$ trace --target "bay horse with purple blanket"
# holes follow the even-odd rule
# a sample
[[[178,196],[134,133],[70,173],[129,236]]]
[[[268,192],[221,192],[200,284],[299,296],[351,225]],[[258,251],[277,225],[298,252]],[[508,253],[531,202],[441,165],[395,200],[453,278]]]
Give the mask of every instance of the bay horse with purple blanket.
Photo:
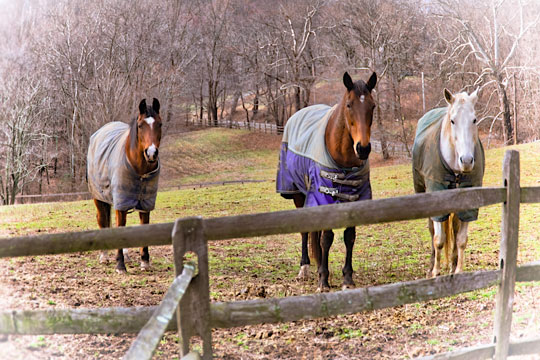
[[[375,103],[371,94],[377,80],[376,73],[372,74],[367,83],[361,80],[353,82],[349,74],[345,73],[342,80],[346,90],[341,101],[333,107],[322,105],[315,105],[300,110],[289,119],[285,127],[281,148],[278,173],[276,182],[277,190],[284,198],[293,199],[295,207],[308,207],[345,202],[371,199],[372,195],[369,177],[369,166],[368,159],[371,149],[370,139],[373,114]],[[330,229],[320,232],[302,233],[302,256],[298,278],[307,279],[310,260],[310,256],[316,260],[318,268],[318,291],[326,291],[330,290],[328,263],[329,250],[333,242],[334,234]],[[352,252],[356,236],[354,226],[344,231],[344,241],[346,248],[345,264],[342,270],[344,279],[343,288],[354,287],[352,261]]]
[[[140,224],[149,224],[150,212],[154,209],[157,193],[160,168],[158,153],[161,137],[161,130],[162,122],[159,114],[160,104],[158,100],[154,98],[151,106],[147,106],[146,100],[142,100],[139,105],[139,115],[129,124],[122,122],[111,122],[105,125],[93,134],[90,139],[87,160],[87,178],[89,190],[94,200],[97,210],[97,221],[100,228],[106,228],[111,226],[111,205],[115,209],[117,226],[125,226],[128,212],[133,209],[139,211]],[[116,271],[120,273],[126,273],[123,249],[118,249],[116,259]],[[148,246],[140,249],[141,259],[141,269],[145,270],[150,268]],[[100,258],[100,262],[106,262],[106,255],[104,251]]]

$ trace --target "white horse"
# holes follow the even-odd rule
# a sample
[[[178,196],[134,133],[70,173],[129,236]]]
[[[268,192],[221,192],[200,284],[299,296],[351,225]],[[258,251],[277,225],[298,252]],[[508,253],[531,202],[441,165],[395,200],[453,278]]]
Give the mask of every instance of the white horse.
[[[484,173],[485,160],[483,147],[478,136],[477,120],[474,108],[478,97],[476,89],[470,96],[465,92],[453,95],[449,90],[445,89],[444,94],[448,107],[435,109],[428,112],[419,120],[413,150],[413,175],[415,192],[428,192],[449,189],[476,186],[481,186]],[[429,218],[429,227],[432,238],[431,266],[428,276],[435,277],[440,274],[441,251],[444,247],[447,259],[452,244],[452,261],[451,273],[458,273],[462,271],[464,266],[464,253],[467,242],[469,222],[478,219],[478,209],[472,209],[453,214],[446,214]]]

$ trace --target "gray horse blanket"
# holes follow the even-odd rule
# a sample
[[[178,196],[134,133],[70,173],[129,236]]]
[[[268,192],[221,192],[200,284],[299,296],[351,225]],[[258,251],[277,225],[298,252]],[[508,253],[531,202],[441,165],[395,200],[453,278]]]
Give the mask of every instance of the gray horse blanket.
[[[159,159],[157,169],[140,177],[136,172],[126,157],[126,142],[131,128],[128,124],[121,122],[112,122],[105,125],[93,134],[90,139],[87,160],[87,178],[89,190],[93,198],[113,205],[115,210],[126,211],[133,209],[144,212],[148,212],[154,209],[157,193],[160,168]]]
[[[336,164],[327,150],[325,142],[325,132],[328,121],[335,108],[324,105],[314,105],[303,109],[297,112],[288,120],[284,130],[276,182],[276,191],[286,198],[291,198],[295,194],[303,193],[306,197],[305,207],[361,200],[371,199],[372,195],[369,177],[369,164],[366,160],[365,166],[352,168],[342,168]]]
[[[479,138],[475,147],[475,165],[473,169],[470,173],[456,173],[451,169],[443,158],[440,151],[440,142],[441,126],[444,118],[447,112],[447,108],[437,108],[428,112],[418,121],[416,134],[413,149],[413,177],[415,193],[438,191],[448,189],[482,186],[485,164],[484,149]],[[456,213],[459,219],[466,222],[478,219],[478,209],[471,209]],[[433,221],[441,222],[448,219],[449,214],[446,214],[432,217]]]

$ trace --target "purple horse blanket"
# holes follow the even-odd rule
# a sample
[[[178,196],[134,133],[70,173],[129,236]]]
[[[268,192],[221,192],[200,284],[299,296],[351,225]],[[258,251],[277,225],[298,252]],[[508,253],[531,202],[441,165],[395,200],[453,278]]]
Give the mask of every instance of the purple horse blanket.
[[[372,199],[372,194],[369,176],[369,164],[367,160],[363,167],[343,168],[336,164],[326,149],[325,138],[325,132],[328,121],[335,108],[324,105],[314,105],[303,109],[297,112],[287,121],[283,136],[276,182],[276,191],[289,200],[295,194],[303,193],[306,197],[304,207],[310,207],[345,202]]]

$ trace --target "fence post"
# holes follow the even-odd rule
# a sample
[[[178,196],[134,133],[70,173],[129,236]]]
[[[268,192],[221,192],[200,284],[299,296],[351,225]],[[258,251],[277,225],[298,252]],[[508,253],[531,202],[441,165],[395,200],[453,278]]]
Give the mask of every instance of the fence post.
[[[191,337],[196,335],[200,336],[203,342],[203,359],[212,359],[212,342],[210,320],[210,311],[208,253],[207,242],[204,236],[203,227],[203,221],[201,217],[190,217],[192,218],[177,219],[172,232],[172,237],[176,277],[183,272],[184,256],[187,252],[192,252],[196,254],[198,266],[196,275],[192,280],[177,309],[177,318],[181,356],[185,356],[189,353],[190,341]]]
[[[507,195],[506,201],[503,205],[501,231],[501,240],[499,262],[501,272],[499,288],[497,293],[494,326],[495,359],[506,359],[508,355],[512,318],[512,312],[515,284],[518,242],[519,224],[520,194],[520,175],[519,152],[515,150],[506,151],[503,163],[503,184],[506,189]]]

